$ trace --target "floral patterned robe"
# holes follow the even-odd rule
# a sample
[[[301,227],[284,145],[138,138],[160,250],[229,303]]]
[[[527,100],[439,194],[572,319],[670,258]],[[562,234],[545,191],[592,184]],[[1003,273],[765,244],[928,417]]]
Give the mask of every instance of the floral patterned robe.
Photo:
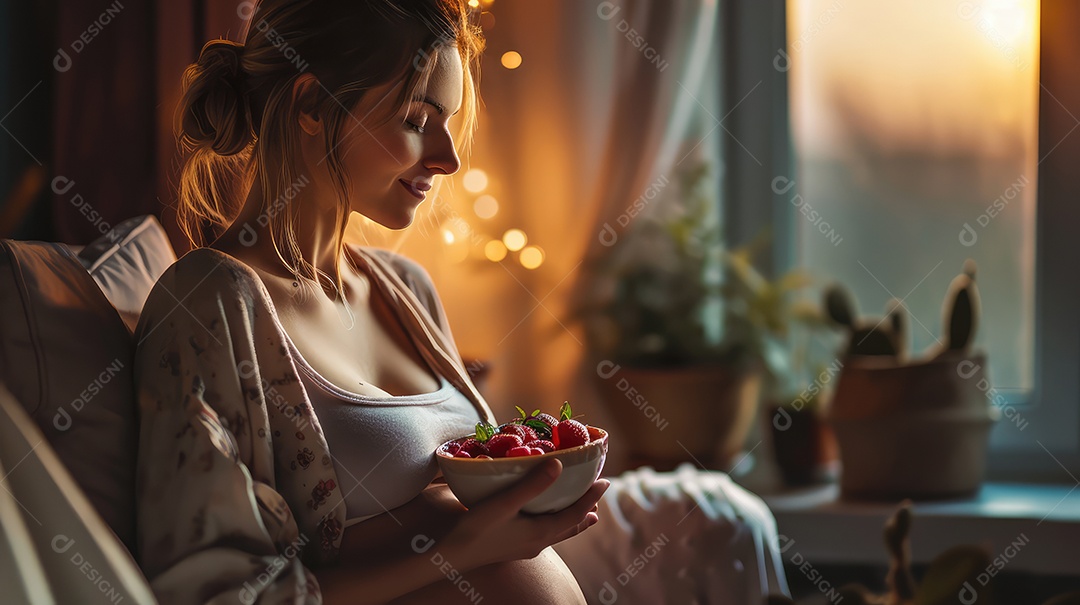
[[[134,370],[140,417],[137,485],[138,561],[161,603],[321,603],[318,583],[308,568],[335,563],[346,512],[327,444],[286,343],[270,295],[256,272],[236,259],[215,249],[201,248],[188,253],[163,273],[147,300],[134,336],[138,345]],[[421,353],[492,422],[494,416],[469,379],[447,327],[446,318],[427,274],[413,262],[389,252],[347,245],[357,262],[365,265],[373,286],[391,301]]]

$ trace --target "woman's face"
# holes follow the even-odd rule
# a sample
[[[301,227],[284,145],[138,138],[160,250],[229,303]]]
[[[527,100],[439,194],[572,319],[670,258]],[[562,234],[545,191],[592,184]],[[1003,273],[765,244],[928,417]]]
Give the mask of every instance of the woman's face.
[[[463,73],[459,51],[453,47],[443,47],[432,58],[436,65],[425,90],[401,109],[393,118],[379,125],[399,91],[400,83],[391,83],[369,90],[353,110],[351,119],[342,128],[341,155],[350,188],[350,209],[388,228],[401,230],[412,222],[415,211],[433,185],[437,175],[453,174],[459,169],[460,163],[449,127],[450,118],[460,109],[463,90]]]

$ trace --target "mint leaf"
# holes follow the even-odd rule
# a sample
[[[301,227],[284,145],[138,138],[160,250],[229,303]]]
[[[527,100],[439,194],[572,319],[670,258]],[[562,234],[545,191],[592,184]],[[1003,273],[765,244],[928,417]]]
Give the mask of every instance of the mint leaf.
[[[515,408],[519,413],[521,417],[522,421],[523,420],[527,418],[526,412],[519,406],[515,406]]]
[[[523,422],[523,424],[533,429],[541,436],[545,439],[549,439],[551,436],[551,428],[541,420],[535,418],[531,418]]]
[[[563,405],[561,406],[560,413],[560,420],[564,420],[571,419],[572,415],[571,411],[571,407],[568,401],[564,401]]]
[[[482,443],[488,440],[497,433],[497,428],[487,422],[481,421],[476,424],[476,439]]]

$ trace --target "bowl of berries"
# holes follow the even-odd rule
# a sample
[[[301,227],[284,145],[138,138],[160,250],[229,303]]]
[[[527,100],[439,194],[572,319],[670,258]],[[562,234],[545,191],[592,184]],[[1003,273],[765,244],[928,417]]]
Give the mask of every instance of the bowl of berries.
[[[576,502],[600,476],[608,449],[608,432],[572,419],[570,403],[563,403],[559,418],[536,410],[528,415],[521,407],[516,408],[521,417],[497,427],[485,422],[478,423],[474,434],[450,440],[436,448],[435,454],[442,472],[450,489],[465,506],[470,507],[517,482],[537,465],[550,458],[558,458],[562,464],[562,472],[553,484],[523,507],[524,512],[539,514],[557,512]]]

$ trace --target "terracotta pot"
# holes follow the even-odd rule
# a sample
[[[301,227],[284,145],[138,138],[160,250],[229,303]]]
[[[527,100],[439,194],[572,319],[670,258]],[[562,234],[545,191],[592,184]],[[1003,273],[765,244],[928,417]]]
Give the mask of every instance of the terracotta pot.
[[[599,372],[600,390],[618,425],[620,439],[629,446],[631,461],[635,466],[647,464],[659,470],[670,470],[683,462],[696,460],[708,468],[726,470],[742,447],[756,414],[763,375],[758,367],[737,368],[726,365],[708,364],[673,368],[636,368],[613,365]]]
[[[840,375],[828,419],[837,436],[841,457],[841,493],[844,498],[894,500],[903,498],[930,499],[967,496],[977,491],[984,477],[989,433],[1001,414],[985,395],[990,383],[985,376],[986,358],[982,355],[949,354],[940,358],[908,364],[899,364],[881,359],[848,358]]]
[[[835,479],[838,462],[838,449],[835,436],[821,411],[804,408],[799,410],[786,406],[773,406],[769,408],[772,431],[772,442],[776,461],[787,486],[806,486]]]

